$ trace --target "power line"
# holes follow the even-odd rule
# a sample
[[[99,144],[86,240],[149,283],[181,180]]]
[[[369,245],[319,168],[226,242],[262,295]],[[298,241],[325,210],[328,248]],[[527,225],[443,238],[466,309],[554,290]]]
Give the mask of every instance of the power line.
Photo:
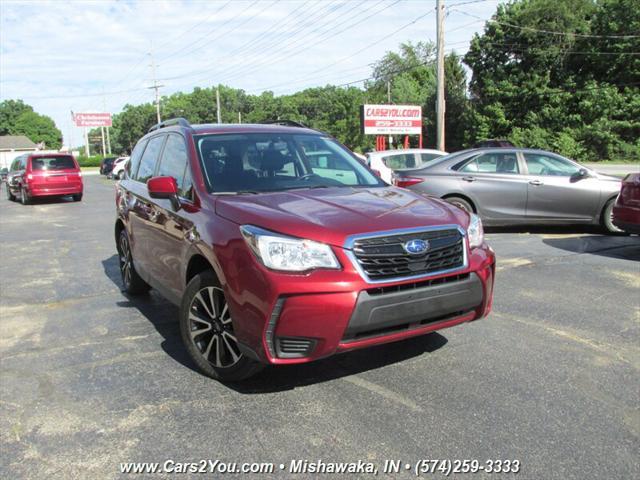
[[[493,19],[489,19],[485,21],[523,30],[532,31],[538,33],[579,37],[584,38],[600,38],[619,39],[640,38],[640,35],[599,35],[585,34],[570,32],[565,32],[553,31],[518,25],[500,21]],[[483,20],[482,17],[465,12],[461,10],[453,9],[452,10],[467,16]]]
[[[332,7],[336,2],[330,4],[326,9],[321,8],[306,15],[305,22],[299,25],[297,29],[287,35],[290,37],[305,29],[309,25],[313,23],[317,17],[322,17],[325,12],[330,12],[342,6]],[[205,68],[179,75],[165,78],[165,80],[170,80],[190,77],[194,75],[200,75],[215,70],[220,64],[221,59],[208,64]],[[253,51],[259,51],[263,52],[267,50],[272,46],[277,44],[282,37],[286,37],[287,33],[281,33],[265,43],[250,49],[246,53],[250,53]],[[219,71],[215,73],[219,76],[226,72],[232,72],[240,67],[244,67],[244,63],[238,63],[244,60],[239,59],[232,65],[224,67]],[[276,52],[289,47],[285,44],[284,46],[269,54],[271,56]],[[329,19],[325,24],[331,23]],[[287,24],[292,22],[288,21]],[[196,77],[198,80],[200,77]]]
[[[309,78],[318,72],[325,70],[325,69],[349,59],[378,44],[386,40],[390,37],[416,23],[423,18],[434,12],[431,10],[416,18],[412,21],[404,25],[398,29],[383,37],[375,42],[369,44],[346,57],[344,57],[336,61],[322,67],[311,72],[303,78]],[[269,87],[265,87],[264,90],[268,90],[272,88],[276,88],[285,84],[277,84]]]
[[[255,64],[250,64],[243,67],[239,70],[232,73],[228,73],[222,78],[226,81],[245,74],[264,64],[278,62],[283,59],[290,59],[308,50],[310,47],[305,47],[293,53],[288,51],[284,55],[276,56],[279,51],[287,50],[287,44],[281,48],[273,52],[273,54],[263,59]],[[332,29],[345,23],[344,21],[327,30],[320,32],[320,37],[315,40],[312,46],[316,46],[331,38],[332,38],[355,26],[360,24],[403,0],[397,0],[380,9],[348,25],[343,29],[336,31],[331,31]],[[371,7],[369,7],[359,13],[361,14],[370,10],[384,1],[382,0]],[[347,18],[348,21],[354,18]],[[301,38],[307,38],[305,36]]]

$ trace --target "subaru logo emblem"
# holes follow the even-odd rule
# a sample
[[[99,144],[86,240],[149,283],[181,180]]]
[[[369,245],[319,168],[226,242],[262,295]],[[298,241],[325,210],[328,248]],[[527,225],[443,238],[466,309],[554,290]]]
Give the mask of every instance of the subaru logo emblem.
[[[414,239],[407,242],[403,245],[404,250],[408,253],[414,255],[421,254],[425,252],[429,249],[429,242],[421,239]]]

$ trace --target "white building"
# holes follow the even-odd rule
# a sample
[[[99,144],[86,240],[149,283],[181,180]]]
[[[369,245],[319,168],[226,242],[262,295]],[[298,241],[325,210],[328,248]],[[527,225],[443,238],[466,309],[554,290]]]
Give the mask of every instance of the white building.
[[[5,136],[0,136],[0,168],[8,168],[15,158],[25,153],[38,151],[39,150],[37,145],[25,136],[19,135],[7,135]]]

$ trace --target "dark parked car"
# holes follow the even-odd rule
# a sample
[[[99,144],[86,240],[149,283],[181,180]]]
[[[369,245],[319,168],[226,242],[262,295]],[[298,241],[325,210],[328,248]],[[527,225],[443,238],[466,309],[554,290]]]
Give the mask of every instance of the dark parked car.
[[[515,148],[514,144],[508,140],[500,139],[489,139],[481,141],[475,143],[472,148]]]
[[[64,154],[26,154],[16,158],[12,163],[7,179],[7,196],[9,200],[15,200],[18,195],[23,204],[28,204],[33,197],[72,196],[75,201],[81,201],[83,193],[83,186],[82,175],[78,164],[72,155]]]
[[[600,224],[609,232],[621,231],[611,222],[612,208],[620,189],[620,179],[600,174],[577,163],[554,153],[540,150],[511,148],[495,148],[491,149],[473,149],[455,153],[433,161],[421,169],[397,171],[393,184],[418,192],[440,197],[469,212],[477,213],[487,225],[536,224]]]
[[[477,216],[462,211],[449,204],[384,184],[343,146],[325,134],[311,129],[277,125],[189,125],[185,119],[174,119],[152,128],[133,150],[125,178],[116,185],[117,217],[115,235],[124,290],[130,294],[142,293],[153,287],[179,306],[179,320],[183,342],[196,365],[208,376],[229,381],[241,380],[257,372],[265,364],[287,364],[307,362],[337,353],[404,339],[484,317],[491,309],[495,266],[494,252],[483,241],[482,225]]]
[[[2,182],[6,181],[8,174],[8,168],[5,167],[0,170],[0,181]]]
[[[613,224],[628,233],[640,234],[640,173],[634,173],[626,176],[622,182],[621,189],[612,211],[613,216],[612,220]]]
[[[111,172],[114,166],[115,161],[119,157],[107,157],[103,159],[102,160],[100,164],[100,173],[104,175],[109,175]]]

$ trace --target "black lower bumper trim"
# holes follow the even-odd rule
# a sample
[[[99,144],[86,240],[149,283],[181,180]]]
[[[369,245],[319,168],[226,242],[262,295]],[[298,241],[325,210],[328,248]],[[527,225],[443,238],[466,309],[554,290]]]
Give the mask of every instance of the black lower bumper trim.
[[[353,312],[343,338],[344,342],[370,336],[375,336],[412,328],[458,316],[469,312],[481,305],[483,298],[483,290],[481,280],[473,273],[457,282],[446,283],[390,293],[372,295],[366,291],[360,292]]]

